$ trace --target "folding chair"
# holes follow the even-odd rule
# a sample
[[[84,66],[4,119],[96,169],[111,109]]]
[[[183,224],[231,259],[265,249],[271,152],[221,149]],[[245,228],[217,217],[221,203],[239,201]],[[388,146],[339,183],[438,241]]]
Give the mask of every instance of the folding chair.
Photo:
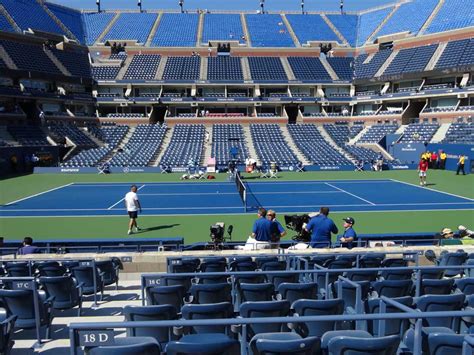
[[[171,170],[169,166],[165,165],[160,165],[160,171],[161,169],[160,173],[162,174],[166,174],[170,173]]]
[[[296,166],[296,172],[305,172],[303,164],[300,161]]]

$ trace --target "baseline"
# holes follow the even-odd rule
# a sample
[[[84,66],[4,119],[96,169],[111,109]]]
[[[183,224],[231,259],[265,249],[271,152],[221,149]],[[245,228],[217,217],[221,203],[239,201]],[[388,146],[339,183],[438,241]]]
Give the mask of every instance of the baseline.
[[[427,187],[422,187],[415,184],[410,183],[394,179],[389,179],[395,182],[407,185],[418,188],[418,189],[427,190],[434,192],[451,196],[456,197],[469,201],[474,202],[474,199],[451,193],[437,190]]]

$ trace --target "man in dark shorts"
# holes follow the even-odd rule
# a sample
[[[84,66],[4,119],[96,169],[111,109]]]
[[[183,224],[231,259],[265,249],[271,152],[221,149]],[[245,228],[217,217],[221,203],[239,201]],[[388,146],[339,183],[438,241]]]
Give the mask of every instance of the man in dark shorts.
[[[137,232],[141,230],[138,226],[136,220],[138,216],[138,210],[141,214],[142,210],[137,194],[137,190],[138,190],[136,185],[131,185],[131,191],[126,194],[124,200],[127,211],[130,218],[129,224],[128,235],[133,234],[133,230],[134,226]]]

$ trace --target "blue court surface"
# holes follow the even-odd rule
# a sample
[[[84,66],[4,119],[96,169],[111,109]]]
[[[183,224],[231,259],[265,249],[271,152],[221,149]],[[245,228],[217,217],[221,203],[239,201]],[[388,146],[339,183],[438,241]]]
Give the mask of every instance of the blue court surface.
[[[143,215],[217,214],[231,214],[254,213],[258,206],[275,209],[279,213],[311,212],[316,211],[322,206],[330,207],[332,211],[353,211],[360,212],[383,211],[457,210],[468,210],[474,208],[474,200],[468,198],[426,188],[395,180],[345,180],[323,181],[296,181],[286,182],[269,180],[264,182],[245,182],[247,199],[245,205],[234,182],[205,182],[149,183],[137,184],[139,198],[143,207]],[[71,183],[0,206],[0,217],[80,216],[116,216],[125,214],[123,198],[130,188],[130,183]]]

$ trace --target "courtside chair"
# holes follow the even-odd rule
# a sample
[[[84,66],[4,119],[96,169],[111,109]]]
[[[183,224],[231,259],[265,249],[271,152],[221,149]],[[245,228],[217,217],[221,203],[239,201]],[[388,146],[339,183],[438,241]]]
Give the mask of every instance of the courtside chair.
[[[296,301],[302,299],[317,299],[317,283],[281,283],[278,287],[278,292],[277,297],[278,301],[283,299],[289,301],[291,305]]]
[[[131,306],[129,305],[124,307],[123,312],[126,321],[134,322],[143,321],[174,320],[178,318],[176,308],[171,305],[145,306]],[[169,341],[174,340],[172,334],[172,329],[164,327],[149,327],[145,328],[127,328],[127,337],[153,337],[160,345],[164,349],[166,345]]]
[[[411,323],[407,320],[397,319],[393,319],[387,318],[385,321],[385,334],[379,334],[379,321],[375,320],[367,320],[367,330],[371,335],[376,336],[397,335],[402,336],[409,327]],[[373,314],[380,313],[380,299],[374,298],[368,300],[366,304],[366,314]],[[413,298],[409,296],[405,296],[403,297],[393,298],[393,300],[404,305],[408,307],[413,307]],[[400,309],[396,307],[386,304],[386,313],[399,313]]]
[[[55,276],[53,277],[40,277],[39,281],[46,292],[49,298],[52,298],[52,303],[53,309],[62,310],[71,309],[77,306],[78,308],[78,316],[81,316],[82,304],[82,284],[78,284],[77,280],[70,276]]]
[[[14,343],[12,339],[14,327],[17,316],[12,315],[8,317],[6,309],[0,307],[0,354],[9,355]]]
[[[210,355],[220,354],[231,355],[240,355],[240,343],[236,340],[229,338],[227,335],[218,333],[209,333],[207,334],[192,334],[183,336],[179,341],[173,341],[169,343],[166,348],[166,355],[185,355],[189,354]]]
[[[232,304],[228,302],[221,302],[223,303],[207,304],[186,304],[181,308],[182,318],[187,320],[206,319],[221,319],[232,318],[234,313]],[[220,325],[208,325],[206,326],[194,326],[187,329],[180,329],[175,327],[175,333],[181,335],[182,333],[189,334],[215,333],[230,334],[228,326]]]
[[[291,306],[296,316],[313,316],[336,315],[342,315],[344,310],[344,302],[342,299],[320,300],[314,300],[302,299],[294,302]],[[299,334],[303,337],[314,336],[320,337],[328,331],[332,331],[337,329],[337,321],[321,321],[319,322],[310,322],[290,324],[290,328],[294,329]]]
[[[89,355],[153,355],[160,354],[162,350],[159,344],[154,338],[150,337],[115,337],[114,342],[116,344],[109,346],[101,346],[88,349],[85,349],[85,353]]]
[[[115,263],[111,260],[105,260],[101,261],[96,261],[95,264],[99,271],[102,276],[104,287],[110,285],[115,284],[115,290],[118,291],[119,275],[120,265]]]
[[[173,306],[178,313],[184,302],[184,298],[186,294],[186,291],[184,287],[180,285],[173,285],[171,286],[162,286],[150,287],[146,289],[147,305],[169,305]]]
[[[264,333],[255,335],[251,340],[249,345],[254,355],[284,355],[288,354],[301,355],[305,355],[320,354],[320,337],[309,337],[303,338],[299,335],[295,333]]]
[[[12,316],[16,316],[15,329],[32,329],[36,327],[34,304],[34,298],[35,296],[32,290],[0,290],[0,301],[6,309],[8,317]],[[52,299],[48,299],[46,293],[39,289],[37,292],[40,321],[40,326],[45,327],[45,338],[49,340],[51,323],[53,318],[52,309]]]
[[[96,294],[100,292],[100,301],[104,300],[103,299],[104,286],[103,273],[99,272],[99,270],[90,266],[76,266],[71,268],[72,275],[82,286],[82,295],[92,295]],[[96,279],[96,284],[94,288],[94,272]]]

